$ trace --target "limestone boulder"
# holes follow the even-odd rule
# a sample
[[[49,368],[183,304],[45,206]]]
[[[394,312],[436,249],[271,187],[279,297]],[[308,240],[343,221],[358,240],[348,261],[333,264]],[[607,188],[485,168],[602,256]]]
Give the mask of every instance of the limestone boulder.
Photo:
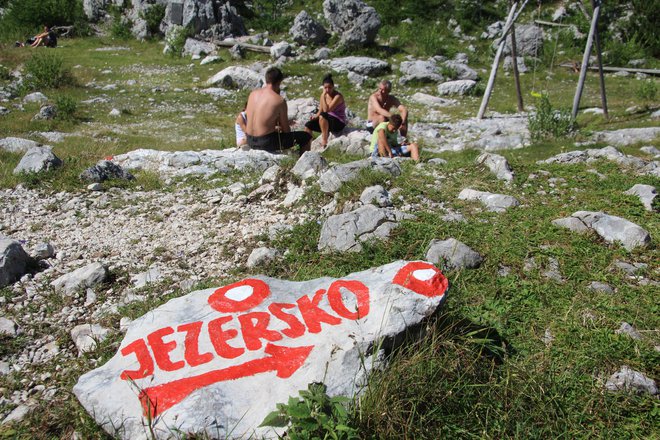
[[[656,187],[649,185],[640,184],[636,184],[624,193],[624,194],[637,196],[647,211],[653,212],[654,208],[653,203],[657,195]]]
[[[208,86],[220,85],[224,87],[243,89],[254,89],[262,87],[264,83],[263,75],[253,70],[239,66],[230,66],[212,76],[207,82]]]
[[[203,41],[198,40],[193,38],[187,38],[184,44],[183,55],[188,56],[198,56],[216,54],[216,48],[214,44],[209,42]]]
[[[304,180],[311,177],[317,176],[326,169],[328,168],[328,164],[324,157],[317,152],[308,151],[303,154],[294,166],[292,170],[293,174]]]
[[[319,179],[320,190],[326,193],[330,193],[338,191],[342,184],[356,178],[362,169],[370,168],[396,176],[401,175],[401,168],[397,162],[390,159],[380,158],[375,160],[369,159],[365,159],[331,167],[322,174]]]
[[[127,180],[133,180],[134,176],[119,165],[110,160],[101,160],[94,166],[89,168],[81,173],[79,177],[84,181],[100,183],[110,179]]]
[[[637,394],[646,394],[654,395],[658,394],[658,389],[655,381],[644,374],[640,372],[636,371],[625,365],[623,365],[619,371],[611,375],[605,384],[605,388],[609,391],[625,391]]]
[[[315,20],[304,10],[295,17],[293,25],[289,32],[294,41],[300,44],[311,45],[321,45],[327,42],[329,35],[325,28]]]
[[[131,322],[116,354],[105,364],[81,376],[73,390],[83,407],[110,435],[124,440],[146,438],[168,438],[175,432],[226,439],[271,438],[283,435],[283,429],[259,428],[266,415],[313,382],[324,382],[329,396],[355,396],[364,385],[373,369],[385,368],[386,353],[409,328],[423,324],[442,304],[448,284],[441,272],[430,263],[397,261],[387,265],[348,275],[340,279],[325,277],[308,281],[294,282],[259,276],[244,279],[229,285],[200,290],[172,300]]]
[[[27,151],[13,171],[13,174],[30,173],[38,173],[52,170],[61,166],[63,161],[60,159],[53,153],[51,148],[46,146],[38,146],[31,148]]]
[[[340,35],[339,44],[350,47],[358,47],[372,44],[375,40],[381,25],[380,17],[374,8],[368,5],[361,0],[324,0],[323,5],[323,9],[325,18],[329,23],[331,33]]]
[[[25,251],[19,242],[14,240],[3,238],[0,237],[0,288],[11,284],[20,279],[27,271],[31,262],[29,255]]]
[[[479,267],[482,263],[483,259],[479,253],[473,250],[468,246],[453,238],[445,240],[432,240],[426,255],[426,259],[434,264],[445,267],[449,269],[474,269]]]
[[[552,222],[557,226],[564,227],[577,232],[583,232],[591,229],[608,243],[619,243],[629,251],[639,247],[647,247],[651,241],[651,236],[646,230],[634,223],[620,217],[609,215],[603,212],[583,211],[577,211],[568,218],[558,219]]]
[[[443,63],[445,67],[454,71],[456,76],[453,78],[456,80],[470,80],[475,81],[478,79],[478,75],[476,71],[463,62],[455,60],[448,60]]]
[[[399,68],[403,76],[399,79],[399,83],[403,85],[413,82],[428,83],[436,83],[444,81],[444,79],[435,61],[431,59],[432,60],[426,60],[405,61],[401,63]]]
[[[51,284],[56,291],[67,296],[71,296],[83,289],[90,288],[104,281],[108,278],[109,274],[108,268],[104,265],[96,262],[75,270],[56,279]]]
[[[415,219],[414,215],[408,214],[389,208],[378,208],[369,204],[348,213],[330,216],[324,223],[322,227],[318,244],[318,249],[324,251],[349,252],[360,252],[363,242],[388,239],[391,233],[398,225],[401,220],[408,219]]]
[[[390,69],[390,65],[385,61],[369,57],[361,56],[350,56],[346,57],[331,59],[328,64],[332,70],[342,73],[347,73],[351,72],[357,74],[365,76],[378,76],[387,73]]]
[[[464,95],[470,92],[476,85],[476,81],[467,79],[468,80],[460,80],[450,81],[443,83],[438,86],[438,94],[443,96],[448,95]]]
[[[103,342],[108,337],[111,332],[111,330],[96,324],[82,324],[74,327],[70,333],[76,347],[78,349],[79,355],[93,351],[97,348],[98,343]]]
[[[463,200],[475,200],[481,202],[489,211],[498,212],[503,212],[510,208],[515,207],[520,205],[520,203],[515,197],[507,195],[479,191],[467,188],[461,191],[458,196],[458,199]]]
[[[479,156],[478,156],[475,162],[480,165],[485,165],[497,178],[510,184],[514,178],[514,172],[506,158],[500,155],[491,153],[483,153]]]

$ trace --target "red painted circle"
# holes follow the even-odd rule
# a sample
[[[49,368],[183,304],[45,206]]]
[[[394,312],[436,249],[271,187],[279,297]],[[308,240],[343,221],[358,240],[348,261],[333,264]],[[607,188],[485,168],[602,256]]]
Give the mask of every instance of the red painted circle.
[[[444,275],[432,264],[424,262],[411,262],[402,268],[395,276],[392,282],[415,292],[421,295],[429,297],[443,296],[448,287],[448,281]],[[431,270],[436,273],[430,278],[426,280],[422,280],[415,278],[414,273],[419,270]]]
[[[270,294],[269,286],[263,281],[256,279],[244,279],[244,280],[219,288],[212,293],[208,299],[209,305],[219,312],[226,313],[230,313],[243,312],[251,309],[262,303]],[[244,299],[238,301],[227,297],[227,293],[234,289],[244,286],[248,286],[252,288],[252,293]]]

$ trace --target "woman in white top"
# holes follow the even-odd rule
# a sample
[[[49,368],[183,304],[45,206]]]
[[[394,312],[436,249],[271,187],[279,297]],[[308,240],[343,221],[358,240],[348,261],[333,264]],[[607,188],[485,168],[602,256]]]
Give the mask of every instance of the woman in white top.
[[[236,143],[237,147],[247,149],[247,139],[246,130],[247,118],[246,113],[244,107],[243,111],[238,114],[235,121]]]

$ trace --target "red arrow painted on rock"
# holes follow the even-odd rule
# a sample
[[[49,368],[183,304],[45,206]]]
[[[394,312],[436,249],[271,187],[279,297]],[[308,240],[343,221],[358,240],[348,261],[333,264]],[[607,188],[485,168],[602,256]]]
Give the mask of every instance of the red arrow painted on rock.
[[[145,415],[153,418],[180,402],[197,389],[219,382],[238,379],[270,371],[276,371],[279,378],[288,378],[300,368],[315,346],[291,347],[284,347],[268,344],[263,351],[271,356],[253,360],[242,364],[201,374],[196,376],[184,378],[142,390],[139,396]]]

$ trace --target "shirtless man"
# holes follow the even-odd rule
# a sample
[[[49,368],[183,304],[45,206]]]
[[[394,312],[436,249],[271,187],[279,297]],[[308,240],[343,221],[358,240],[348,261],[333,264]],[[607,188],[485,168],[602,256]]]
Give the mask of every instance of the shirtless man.
[[[379,89],[370,96],[368,103],[368,116],[367,127],[370,132],[381,123],[389,120],[392,115],[390,109],[396,107],[403,120],[402,124],[399,129],[400,134],[405,138],[408,130],[408,112],[406,107],[402,105],[396,97],[390,94],[392,86],[391,82],[385,79],[379,83]]]
[[[273,67],[267,70],[265,77],[266,84],[263,88],[252,91],[249,96],[246,109],[247,121],[246,131],[249,148],[275,152],[290,148],[297,143],[300,147],[300,153],[309,150],[312,136],[302,131],[291,132],[289,122],[287,118],[287,102],[279,95],[283,74],[278,68]]]

